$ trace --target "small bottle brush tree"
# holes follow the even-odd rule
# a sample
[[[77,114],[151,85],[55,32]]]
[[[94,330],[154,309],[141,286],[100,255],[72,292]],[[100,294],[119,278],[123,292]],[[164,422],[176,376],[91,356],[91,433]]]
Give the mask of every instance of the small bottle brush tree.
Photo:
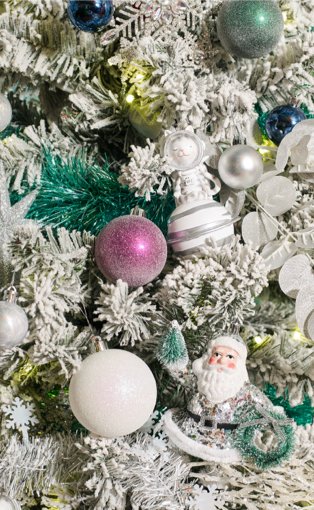
[[[188,354],[184,338],[179,325],[177,321],[173,321],[169,330],[165,336],[160,342],[159,347],[157,354],[157,357],[161,364],[165,367],[171,372],[175,372],[177,371],[184,370],[188,362]]]

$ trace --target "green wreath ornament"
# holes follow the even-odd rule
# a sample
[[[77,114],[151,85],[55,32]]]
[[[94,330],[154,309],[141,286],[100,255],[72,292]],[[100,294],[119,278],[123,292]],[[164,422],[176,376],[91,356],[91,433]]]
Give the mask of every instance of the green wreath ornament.
[[[238,449],[245,460],[253,460],[256,466],[264,470],[280,465],[285,460],[287,460],[293,451],[295,442],[294,437],[294,431],[292,425],[293,421],[289,419],[283,414],[279,412],[266,410],[258,405],[251,404],[235,414],[235,420],[239,425],[232,435],[233,446]],[[255,438],[257,430],[263,431],[272,429],[277,440],[277,444],[269,450],[265,451],[261,449],[256,445]]]

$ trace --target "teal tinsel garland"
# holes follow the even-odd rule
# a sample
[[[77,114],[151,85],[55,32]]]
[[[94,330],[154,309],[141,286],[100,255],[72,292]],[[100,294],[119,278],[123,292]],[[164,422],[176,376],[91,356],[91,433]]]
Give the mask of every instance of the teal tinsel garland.
[[[283,396],[277,396],[277,391],[275,387],[269,384],[267,384],[264,392],[274,405],[283,407],[287,416],[295,421],[297,425],[303,425],[312,424],[314,420],[314,408],[311,404],[311,400],[309,396],[305,394],[304,398],[303,403],[293,407],[290,405],[289,398],[288,389],[285,390]]]
[[[144,210],[147,218],[154,222],[166,235],[168,219],[175,207],[174,199],[171,193],[163,196],[154,194],[149,202],[142,197],[137,197],[126,187],[118,183],[118,174],[110,169],[110,165],[107,161],[102,167],[96,164],[88,164],[83,153],[81,157],[73,157],[66,161],[46,151],[44,158],[39,192],[28,214],[28,218],[38,220],[44,225],[50,225],[54,227],[64,227],[69,230],[88,231],[92,234],[97,235],[103,227],[113,219],[120,216],[129,214],[132,208],[138,206]]]
[[[258,430],[263,431],[272,427],[272,423],[266,424],[259,424],[249,425],[237,428],[232,435],[232,439],[234,446],[240,451],[243,458],[254,462],[256,466],[264,470],[280,465],[283,461],[288,459],[293,451],[295,442],[294,437],[294,432],[293,427],[289,424],[283,423],[282,425],[279,423],[287,418],[280,413],[274,411],[269,413],[269,417],[275,421],[281,432],[282,437],[274,430],[273,430],[276,435],[277,443],[272,449],[265,451],[259,448],[255,442],[255,435]],[[235,415],[235,421],[240,423],[251,422],[258,420],[262,417],[257,410],[253,407],[247,408]]]
[[[8,127],[1,132],[0,133],[0,140],[4,140],[6,138],[14,134],[18,136],[19,136],[20,130],[20,128],[12,127],[14,126],[10,125]]]

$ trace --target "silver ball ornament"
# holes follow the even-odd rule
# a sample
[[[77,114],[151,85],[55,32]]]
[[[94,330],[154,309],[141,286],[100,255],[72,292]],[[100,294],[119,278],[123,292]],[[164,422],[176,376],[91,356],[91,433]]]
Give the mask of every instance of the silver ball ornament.
[[[241,190],[249,188],[257,184],[263,173],[263,160],[259,153],[251,147],[244,145],[235,145],[226,150],[219,159],[218,170],[220,177],[225,184],[236,190]]]
[[[10,124],[12,117],[12,110],[11,105],[8,99],[2,94],[0,94],[0,131],[2,131]]]
[[[12,348],[20,344],[24,339],[28,331],[28,320],[26,315],[24,311],[21,307],[14,303],[5,301],[0,301],[0,348]]]

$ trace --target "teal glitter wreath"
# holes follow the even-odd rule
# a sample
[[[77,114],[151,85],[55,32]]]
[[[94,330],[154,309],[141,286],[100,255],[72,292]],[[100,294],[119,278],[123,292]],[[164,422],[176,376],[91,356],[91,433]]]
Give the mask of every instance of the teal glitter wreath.
[[[235,415],[235,421],[242,425],[235,430],[232,438],[234,446],[240,451],[243,458],[247,460],[253,460],[258,467],[262,469],[268,469],[280,465],[283,461],[288,459],[294,448],[294,432],[293,428],[287,419],[285,415],[274,411],[259,412],[255,407],[249,408],[247,407]],[[255,441],[255,435],[257,430],[262,431],[272,429],[277,438],[277,446],[268,451],[264,451],[257,447]],[[255,420],[263,422],[258,424],[249,424]],[[264,416],[267,412],[267,417]],[[244,424],[247,422],[247,426]]]

